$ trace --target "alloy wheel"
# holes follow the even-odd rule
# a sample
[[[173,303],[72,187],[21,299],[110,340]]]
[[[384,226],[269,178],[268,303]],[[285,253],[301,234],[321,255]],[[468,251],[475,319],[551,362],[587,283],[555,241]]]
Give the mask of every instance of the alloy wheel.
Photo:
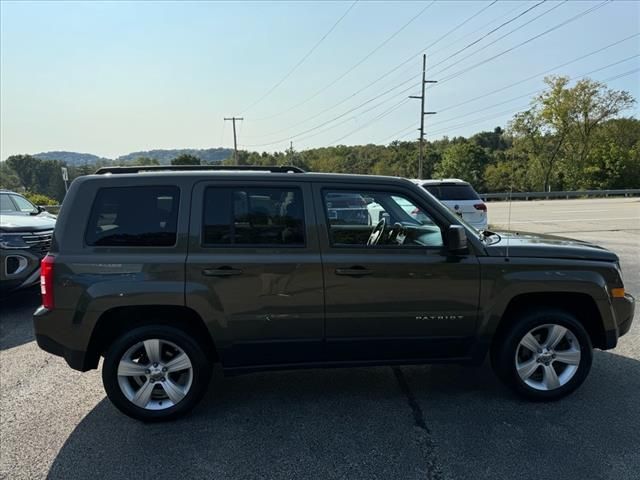
[[[558,324],[544,324],[531,329],[520,341],[516,350],[515,361],[516,370],[521,380],[530,387],[537,390],[548,391],[557,389],[567,384],[574,376],[579,368],[581,357],[581,347],[574,333],[566,327]]]
[[[117,372],[118,385],[127,399],[135,405],[146,410],[163,410],[174,406],[184,399],[191,387],[193,379],[193,369],[191,361],[187,354],[177,345],[166,340],[155,338],[138,342],[128,349],[119,361]]]

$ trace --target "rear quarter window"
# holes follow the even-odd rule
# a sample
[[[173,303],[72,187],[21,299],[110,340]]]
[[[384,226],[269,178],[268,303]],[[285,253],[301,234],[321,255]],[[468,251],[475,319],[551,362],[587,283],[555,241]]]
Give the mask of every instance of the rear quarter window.
[[[479,197],[476,191],[469,185],[460,184],[462,185],[425,185],[424,188],[433,195],[440,200],[478,200]]]
[[[121,187],[103,188],[98,191],[92,209],[85,238],[87,245],[94,246],[132,246],[147,247],[172,246],[176,244],[179,200],[179,189],[175,186],[141,186],[139,187]]]

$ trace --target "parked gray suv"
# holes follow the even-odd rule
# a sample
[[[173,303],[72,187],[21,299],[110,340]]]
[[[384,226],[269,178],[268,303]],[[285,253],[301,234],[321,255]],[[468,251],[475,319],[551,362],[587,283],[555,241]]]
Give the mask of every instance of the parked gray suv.
[[[23,196],[7,190],[0,190],[0,295],[19,289],[36,285],[40,278],[40,262],[49,249],[55,223],[55,216],[48,214],[44,209],[33,204]]]
[[[593,348],[610,349],[631,328],[635,300],[625,292],[617,255],[602,248],[566,238],[474,230],[423,189],[407,180],[391,177],[305,173],[294,167],[113,167],[73,181],[61,210],[49,255],[42,261],[42,305],[34,314],[35,334],[41,349],[64,357],[72,368],[83,371],[96,368],[104,356],[102,375],[107,396],[124,414],[148,422],[178,417],[196,405],[208,387],[213,362],[220,362],[225,374],[304,367],[414,364],[434,362],[481,363],[488,353],[499,377],[520,394],[532,400],[557,400],[582,384],[591,367]],[[336,198],[357,198],[384,210],[375,222],[333,214]]]

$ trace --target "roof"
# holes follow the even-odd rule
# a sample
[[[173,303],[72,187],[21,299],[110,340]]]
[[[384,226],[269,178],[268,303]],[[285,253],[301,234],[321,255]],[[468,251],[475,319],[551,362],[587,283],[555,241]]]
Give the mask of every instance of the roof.
[[[107,167],[99,169],[95,174],[82,177],[83,181],[91,179],[124,178],[128,179],[141,178],[165,178],[169,177],[192,178],[220,178],[239,177],[246,178],[250,177],[255,180],[279,180],[283,179],[301,181],[324,181],[329,182],[352,181],[363,183],[379,181],[407,184],[408,180],[400,177],[339,173],[324,173],[306,172],[297,167],[285,166],[269,167],[241,166],[237,167],[227,166],[220,168],[213,166],[142,166],[138,167]]]

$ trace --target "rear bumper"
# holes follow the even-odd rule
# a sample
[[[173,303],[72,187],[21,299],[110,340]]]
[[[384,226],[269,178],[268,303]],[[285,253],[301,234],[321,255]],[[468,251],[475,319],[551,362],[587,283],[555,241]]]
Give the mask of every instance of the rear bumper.
[[[38,346],[49,353],[64,358],[70,367],[76,370],[83,371],[97,368],[98,362],[98,357],[87,354],[87,347],[92,333],[81,325],[73,322],[74,311],[60,309],[49,310],[41,306],[33,313],[34,330]]]
[[[93,367],[87,367],[86,362],[86,352],[73,350],[65,347],[49,337],[44,335],[36,334],[36,340],[39,347],[43,350],[57,356],[63,357],[69,366],[75,370],[84,371],[90,370]]]

